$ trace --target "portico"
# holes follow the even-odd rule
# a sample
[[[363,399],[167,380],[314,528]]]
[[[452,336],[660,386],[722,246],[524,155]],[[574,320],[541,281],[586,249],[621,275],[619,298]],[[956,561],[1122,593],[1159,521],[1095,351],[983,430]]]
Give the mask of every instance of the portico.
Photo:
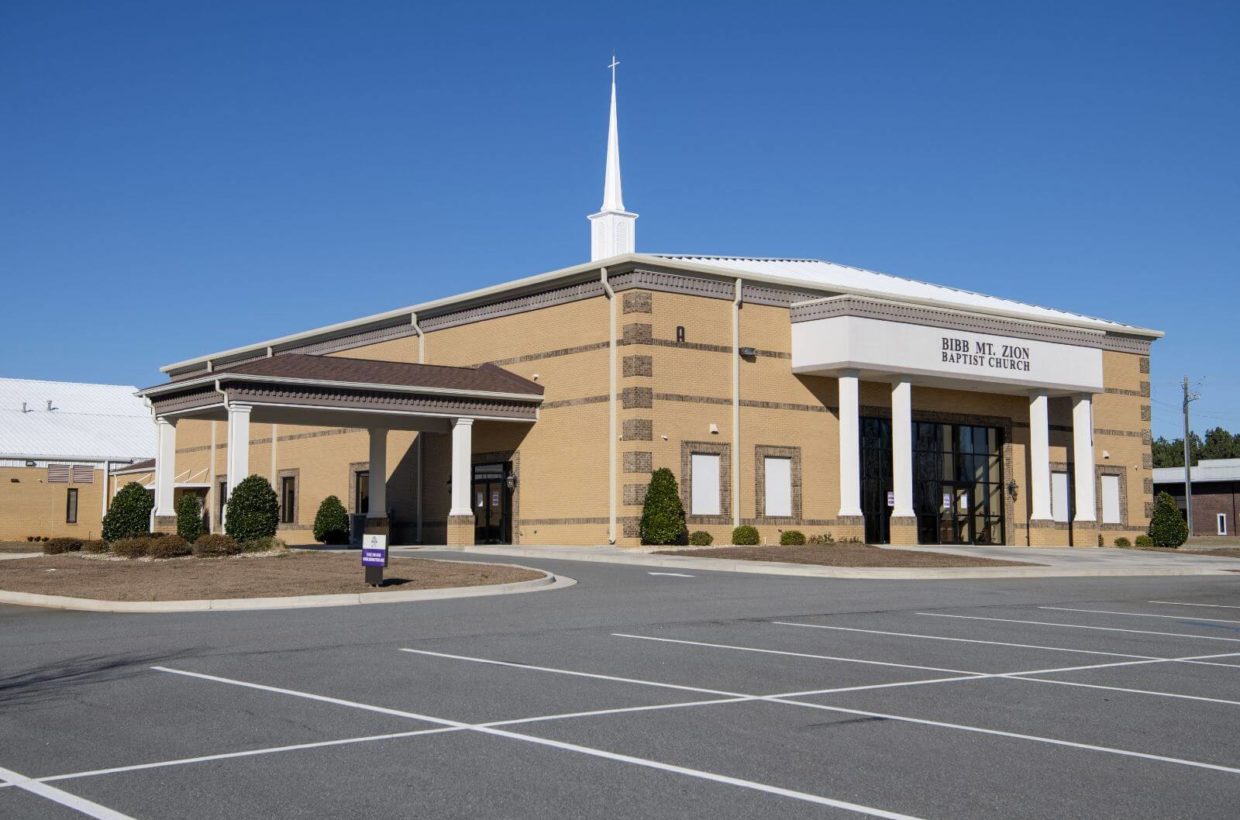
[[[1028,484],[1027,542],[1032,546],[1072,543],[1093,546],[1096,542],[1096,471],[1092,415],[1093,396],[1103,390],[1102,346],[1106,334],[1057,328],[927,307],[915,309],[865,297],[841,296],[803,302],[792,306],[792,367],[795,374],[834,377],[838,383],[840,525],[857,529],[856,536],[910,546],[943,536],[975,543],[1018,543],[1004,510],[1015,499],[1019,486]],[[1028,397],[1028,417],[1015,422],[1028,425],[1027,476],[1004,475],[1003,431],[984,425],[932,425],[923,420],[913,402],[914,386]],[[863,441],[860,394],[863,381],[890,385],[890,486],[884,510],[863,502],[863,484],[872,492],[874,481],[867,478],[863,455],[873,442]],[[1072,402],[1071,453],[1075,499],[1071,520],[1056,521],[1052,513],[1049,403],[1064,396]],[[878,527],[869,518],[887,513],[890,522]],[[938,517],[938,536],[929,519]]]
[[[187,419],[225,421],[227,431],[226,486],[229,493],[253,471],[249,462],[252,425],[293,425],[326,428],[359,428],[367,430],[370,479],[365,531],[386,534],[389,530],[387,435],[393,430],[450,436],[451,508],[447,519],[446,540],[449,545],[473,544],[474,516],[470,503],[474,422],[530,425],[537,421],[543,387],[491,364],[474,368],[416,364],[301,354],[280,354],[224,366],[141,391],[150,401],[157,425],[159,456],[155,465],[155,528],[174,532],[176,521],[173,505],[177,423]]]

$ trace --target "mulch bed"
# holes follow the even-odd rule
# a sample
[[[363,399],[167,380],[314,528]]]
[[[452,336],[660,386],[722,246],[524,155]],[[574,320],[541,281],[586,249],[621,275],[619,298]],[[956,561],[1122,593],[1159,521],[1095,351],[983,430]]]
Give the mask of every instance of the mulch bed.
[[[813,565],[848,567],[961,568],[966,567],[1037,566],[1031,563],[953,555],[917,550],[884,549],[860,544],[835,544],[833,545],[724,547],[689,550],[661,551],[657,554],[725,559],[778,562]]]
[[[512,567],[466,562],[457,563],[413,558],[392,558],[385,572],[385,585],[377,589],[364,584],[359,554],[290,553],[269,557],[187,558],[153,561],[131,560],[122,561],[94,560],[69,554],[0,562],[0,590],[107,600],[157,601],[285,596],[427,589],[503,584],[541,578],[541,573]]]

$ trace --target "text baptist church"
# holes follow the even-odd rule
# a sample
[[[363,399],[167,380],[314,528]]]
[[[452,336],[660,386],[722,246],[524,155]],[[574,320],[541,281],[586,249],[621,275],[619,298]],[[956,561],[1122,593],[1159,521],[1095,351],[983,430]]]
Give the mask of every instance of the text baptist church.
[[[335,494],[371,532],[390,532],[393,543],[636,544],[644,494],[653,469],[670,467],[678,481],[690,527],[727,543],[734,525],[752,524],[768,542],[789,528],[898,544],[1096,545],[1101,533],[1133,537],[1147,528],[1151,497],[1150,349],[1159,331],[813,259],[726,257],[635,252],[635,215],[623,206],[614,76],[602,208],[590,216],[592,254],[581,264],[310,330],[166,365],[167,381],[144,390],[157,420],[156,522],[171,528],[178,493],[200,494],[217,529],[229,490],[250,473],[268,477],[280,497],[283,536],[304,543],[321,500]]]

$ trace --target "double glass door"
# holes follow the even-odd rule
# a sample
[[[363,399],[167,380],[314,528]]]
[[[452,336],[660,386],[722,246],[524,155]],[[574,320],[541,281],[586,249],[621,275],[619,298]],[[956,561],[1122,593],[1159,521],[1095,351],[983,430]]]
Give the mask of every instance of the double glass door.
[[[475,523],[475,544],[511,544],[511,492],[508,479],[511,474],[511,462],[474,465],[473,472],[472,501]]]

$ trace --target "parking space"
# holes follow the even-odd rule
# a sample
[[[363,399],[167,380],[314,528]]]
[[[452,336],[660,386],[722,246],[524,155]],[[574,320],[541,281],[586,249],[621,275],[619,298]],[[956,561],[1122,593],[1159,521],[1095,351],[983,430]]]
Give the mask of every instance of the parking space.
[[[795,816],[1042,817],[1071,815],[1232,816],[1240,784],[1240,630],[1216,581],[1194,602],[1192,583],[1176,580],[1166,603],[1152,584],[1095,585],[1100,594],[1065,601],[1061,587],[1005,603],[945,593],[937,606],[875,588],[888,606],[812,612],[805,605],[822,585],[788,584],[787,608],[735,600],[740,617],[590,618],[546,628],[546,609],[519,614],[540,621],[537,629],[447,630],[416,620],[417,610],[385,608],[388,640],[358,644],[335,640],[306,646],[168,653],[58,694],[52,690],[0,710],[5,736],[0,816],[59,816],[65,812],[138,817],[401,813],[440,816]],[[588,608],[592,597],[568,592],[552,606]],[[764,589],[779,589],[781,580],[752,579]]]

